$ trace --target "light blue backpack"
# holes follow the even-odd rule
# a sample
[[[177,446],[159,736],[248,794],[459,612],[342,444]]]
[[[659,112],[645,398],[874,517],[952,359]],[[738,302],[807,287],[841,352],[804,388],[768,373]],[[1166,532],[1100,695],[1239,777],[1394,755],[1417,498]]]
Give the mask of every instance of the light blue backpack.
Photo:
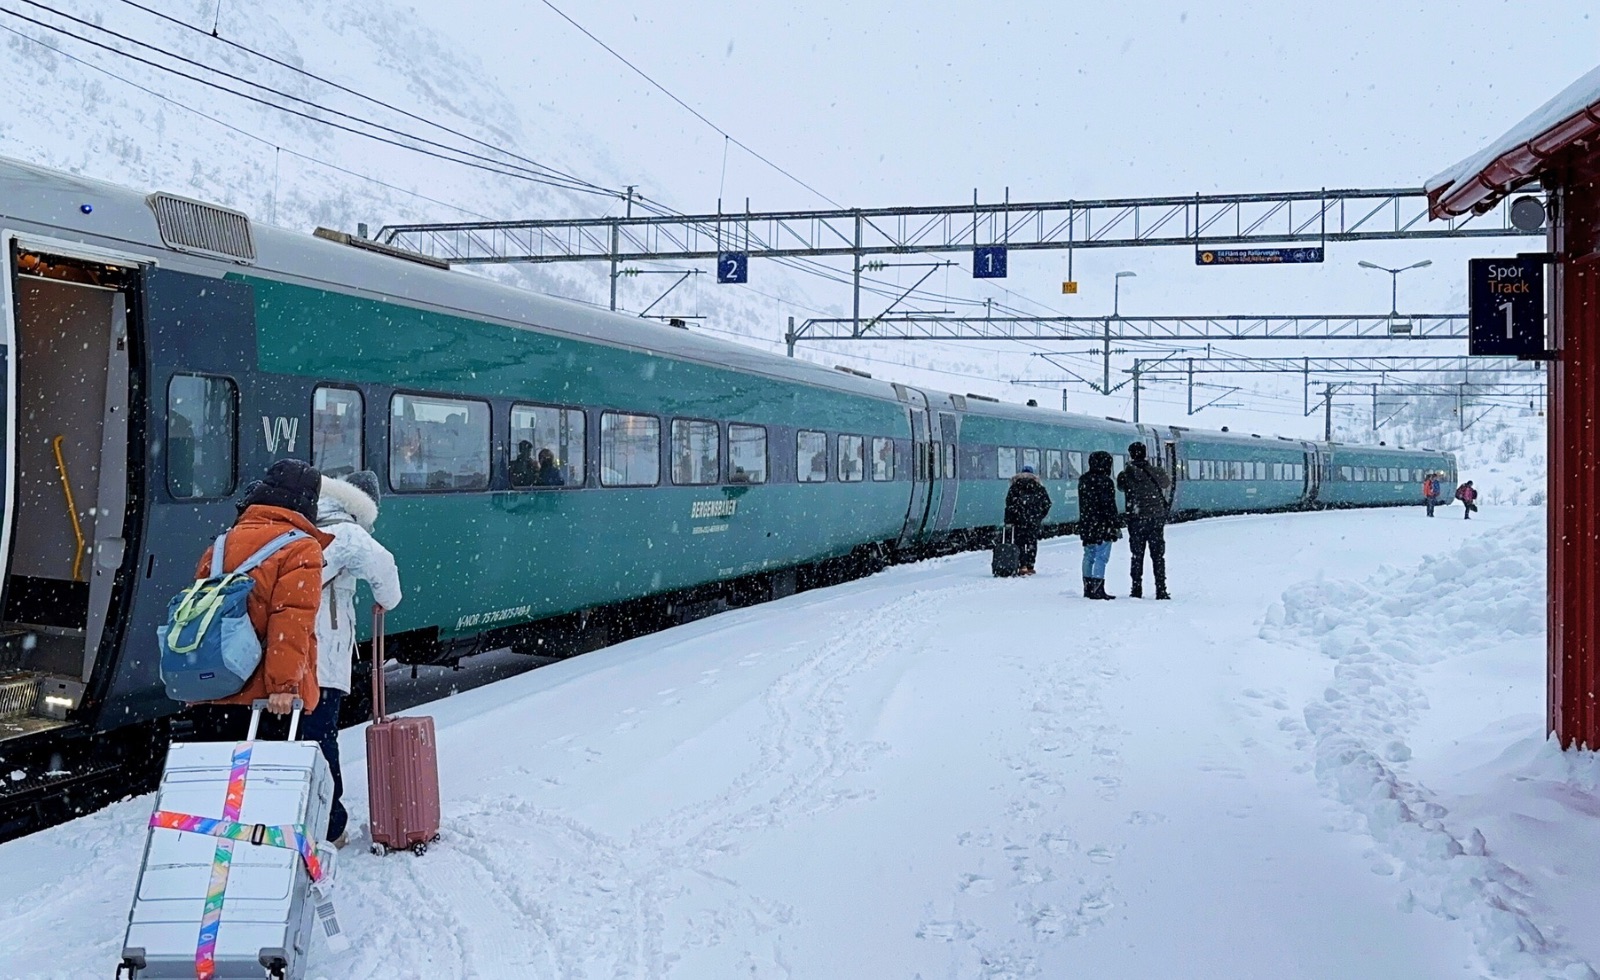
[[[248,614],[248,600],[255,583],[248,573],[288,544],[310,536],[299,529],[280,534],[230,572],[223,571],[227,531],[214,542],[209,577],[198,580],[170,601],[166,620],[158,629],[161,676],[169,697],[180,702],[206,702],[230,696],[241,691],[260,663],[263,651]]]

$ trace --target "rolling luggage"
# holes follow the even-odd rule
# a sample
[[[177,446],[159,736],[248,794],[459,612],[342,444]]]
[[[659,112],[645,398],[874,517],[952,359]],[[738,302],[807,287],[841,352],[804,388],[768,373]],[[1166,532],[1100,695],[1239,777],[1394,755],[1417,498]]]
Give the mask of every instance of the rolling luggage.
[[[373,851],[380,854],[407,848],[420,856],[439,835],[441,815],[434,723],[432,717],[388,717],[386,711],[384,672],[384,618],[382,606],[375,606],[372,665],[373,721],[366,733],[370,823]]]
[[[999,537],[994,546],[992,560],[992,572],[995,577],[1014,577],[1020,570],[1020,549],[1015,540],[1015,528],[1008,524],[1004,526]]]
[[[334,850],[323,841],[332,801],[332,777],[317,742],[294,740],[303,706],[295,700],[287,741],[256,741],[265,700],[254,703],[249,732],[244,742],[179,742],[170,747],[149,829],[117,976],[141,980],[175,978],[299,980],[303,975],[315,917],[321,917],[325,934],[336,950],[346,944],[332,916],[331,885]]]

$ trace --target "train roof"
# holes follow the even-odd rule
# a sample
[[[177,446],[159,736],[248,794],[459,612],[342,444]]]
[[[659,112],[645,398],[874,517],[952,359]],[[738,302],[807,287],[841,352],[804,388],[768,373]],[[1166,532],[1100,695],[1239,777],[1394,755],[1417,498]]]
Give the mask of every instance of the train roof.
[[[159,264],[187,271],[226,272],[228,264],[331,289],[361,290],[384,298],[497,321],[515,328],[532,329],[894,401],[899,397],[891,383],[797,359],[776,356],[740,344],[498,283],[492,280],[393,257],[298,232],[249,221],[254,260],[184,254],[167,246],[148,197],[121,186],[0,157],[0,216],[51,228],[52,234],[107,248],[121,248],[158,258]]]

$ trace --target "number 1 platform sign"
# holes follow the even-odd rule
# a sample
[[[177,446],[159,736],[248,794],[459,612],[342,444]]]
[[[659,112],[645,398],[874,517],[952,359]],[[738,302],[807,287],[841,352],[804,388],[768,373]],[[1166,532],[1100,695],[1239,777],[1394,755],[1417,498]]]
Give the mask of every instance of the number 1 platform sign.
[[[1540,358],[1545,352],[1545,315],[1544,264],[1541,258],[1486,258],[1469,260],[1469,354],[1476,356],[1512,356],[1522,358]]]

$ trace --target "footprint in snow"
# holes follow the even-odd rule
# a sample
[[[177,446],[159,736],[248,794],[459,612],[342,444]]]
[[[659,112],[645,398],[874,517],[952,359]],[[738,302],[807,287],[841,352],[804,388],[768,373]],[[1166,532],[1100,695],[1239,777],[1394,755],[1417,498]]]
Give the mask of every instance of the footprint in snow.
[[[1048,850],[1055,854],[1066,855],[1074,853],[1079,849],[1075,840],[1063,834],[1055,833],[1046,833],[1040,837],[1040,843]]]
[[[986,877],[970,873],[961,875],[957,885],[959,891],[966,893],[981,895],[993,893],[994,887],[994,881]]]
[[[950,943],[959,940],[970,940],[978,934],[977,928],[971,923],[959,920],[934,920],[922,922],[914,934],[919,938]]]
[[[676,692],[678,688],[670,687],[657,692],[656,693],[657,697],[662,697],[670,695]]]
[[[1139,826],[1147,826],[1166,822],[1167,818],[1162,814],[1153,812],[1136,810],[1132,812],[1128,818],[1127,823]]]
[[[1116,859],[1117,855],[1116,851],[1113,847],[1105,845],[1099,845],[1087,852],[1088,859],[1097,864],[1108,864],[1112,862]]]

